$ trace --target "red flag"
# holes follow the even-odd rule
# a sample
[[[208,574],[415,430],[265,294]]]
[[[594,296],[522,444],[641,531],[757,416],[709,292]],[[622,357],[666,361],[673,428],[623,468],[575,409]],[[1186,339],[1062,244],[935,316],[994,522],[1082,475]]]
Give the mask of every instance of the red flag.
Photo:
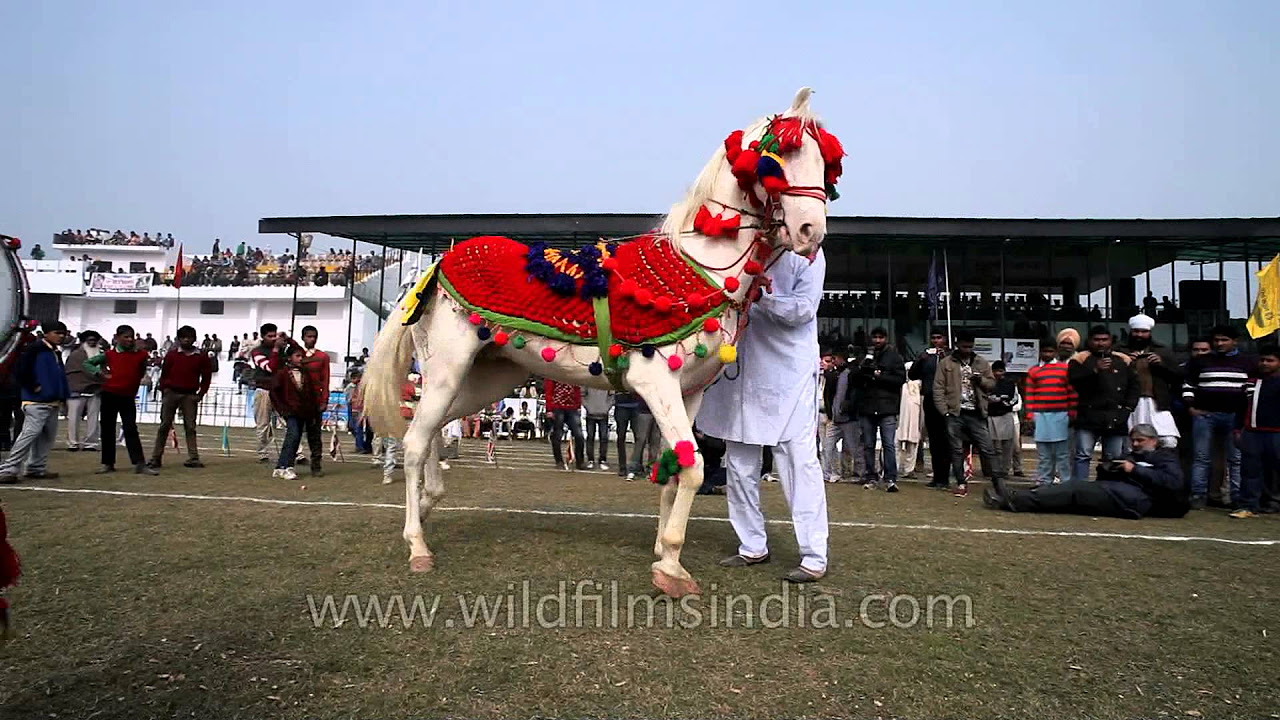
[[[181,282],[185,274],[184,266],[182,245],[180,244],[176,263],[174,273],[172,285],[175,288],[181,288]]]

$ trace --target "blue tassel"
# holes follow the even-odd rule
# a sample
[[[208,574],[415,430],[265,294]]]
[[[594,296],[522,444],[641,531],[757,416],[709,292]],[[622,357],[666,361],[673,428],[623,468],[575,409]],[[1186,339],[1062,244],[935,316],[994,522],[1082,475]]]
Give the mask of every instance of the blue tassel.
[[[646,344],[642,346],[642,353],[645,358],[651,358],[655,355],[656,350],[655,346],[651,344]]]
[[[488,341],[491,336],[491,332],[489,328],[481,326],[476,330],[478,338],[482,341]]]
[[[594,376],[600,376],[603,372],[603,365],[599,362],[591,362],[588,367],[590,374]]]

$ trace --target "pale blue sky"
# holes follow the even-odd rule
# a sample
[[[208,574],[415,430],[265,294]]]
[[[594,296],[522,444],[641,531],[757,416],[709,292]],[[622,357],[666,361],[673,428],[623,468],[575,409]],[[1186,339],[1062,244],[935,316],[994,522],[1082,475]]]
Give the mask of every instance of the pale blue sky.
[[[834,214],[1051,217],[1280,216],[1280,2],[1250,2],[625,3],[15,2],[0,4],[5,50],[0,76],[6,110],[0,114],[0,232],[23,236],[29,246],[70,225],[171,232],[199,251],[216,237],[257,242],[256,221],[265,215],[597,211],[663,212],[679,196],[726,133],[763,114],[783,110],[798,86],[815,87],[814,106],[850,151]]]

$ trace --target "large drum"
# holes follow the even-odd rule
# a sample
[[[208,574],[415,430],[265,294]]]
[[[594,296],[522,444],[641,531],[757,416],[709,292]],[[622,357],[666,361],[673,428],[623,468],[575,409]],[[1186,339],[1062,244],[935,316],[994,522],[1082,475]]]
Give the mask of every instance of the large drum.
[[[7,373],[16,351],[33,337],[31,333],[37,324],[27,317],[29,302],[29,287],[19,256],[21,242],[16,238],[0,234],[0,376]]]

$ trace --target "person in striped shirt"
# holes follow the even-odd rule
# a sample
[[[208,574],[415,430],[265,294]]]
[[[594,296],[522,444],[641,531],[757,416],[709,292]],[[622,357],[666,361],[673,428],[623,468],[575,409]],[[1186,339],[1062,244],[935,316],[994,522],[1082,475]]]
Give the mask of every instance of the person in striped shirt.
[[[1035,485],[1040,486],[1068,480],[1071,475],[1069,456],[1070,415],[1074,411],[1076,395],[1068,380],[1066,362],[1074,351],[1074,345],[1066,338],[1060,345],[1046,337],[1040,343],[1040,364],[1028,370],[1026,381],[1026,407],[1029,419],[1034,425],[1034,438],[1037,449],[1038,461]]]
[[[1240,493],[1237,497],[1238,509],[1229,516],[1239,519],[1252,518],[1258,512],[1274,513],[1280,511],[1275,498],[1271,497],[1265,505],[1261,504],[1266,473],[1277,473],[1280,466],[1280,347],[1269,345],[1260,350],[1256,377],[1249,380],[1245,389],[1245,401],[1237,420],[1236,440],[1241,452],[1242,480]]]
[[[1245,387],[1257,363],[1237,349],[1238,330],[1228,325],[1218,325],[1210,332],[1214,351],[1207,355],[1195,357],[1188,363],[1183,391],[1184,401],[1192,417],[1192,435],[1194,450],[1191,484],[1191,504],[1193,509],[1203,509],[1206,505],[1206,496],[1212,461],[1212,450],[1215,437],[1223,438],[1229,470],[1229,485],[1233,505],[1239,495],[1241,483],[1241,451],[1230,439],[1238,414],[1244,411]]]

